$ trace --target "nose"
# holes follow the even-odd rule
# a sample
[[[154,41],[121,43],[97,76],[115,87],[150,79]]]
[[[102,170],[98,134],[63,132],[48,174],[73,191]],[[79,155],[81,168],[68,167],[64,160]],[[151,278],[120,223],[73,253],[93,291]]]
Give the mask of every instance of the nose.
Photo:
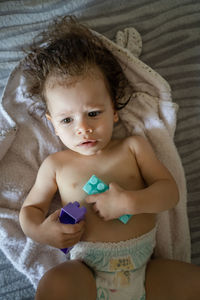
[[[94,131],[90,128],[86,129],[81,128],[77,130],[77,135],[81,135],[87,133],[91,133]]]
[[[92,133],[93,131],[93,130],[87,121],[83,120],[82,120],[77,124],[76,133],[77,135],[81,135],[89,133]]]

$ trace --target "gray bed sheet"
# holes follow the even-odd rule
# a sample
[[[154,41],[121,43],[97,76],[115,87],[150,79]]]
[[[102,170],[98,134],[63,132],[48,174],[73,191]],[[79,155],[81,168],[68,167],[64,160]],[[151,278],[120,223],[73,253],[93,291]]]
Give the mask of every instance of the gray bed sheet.
[[[179,105],[178,119],[175,137],[175,142],[182,160],[186,176],[188,193],[188,214],[191,234],[192,262],[200,266],[200,135],[200,2],[196,0],[163,0],[159,1],[153,0],[111,0],[107,1],[97,0],[71,0],[67,1],[49,0],[28,0],[24,1],[0,1],[0,94],[1,96],[9,75],[14,67],[24,55],[21,47],[31,43],[34,36],[41,30],[47,27],[48,23],[55,17],[70,14],[74,14],[82,21],[86,23],[95,30],[104,34],[112,40],[117,31],[129,26],[133,26],[140,32],[143,42],[142,60],[162,75],[169,83],[172,89],[173,101]],[[0,251],[0,300],[19,299],[34,299],[34,291],[30,283],[24,276],[14,269],[10,263]]]

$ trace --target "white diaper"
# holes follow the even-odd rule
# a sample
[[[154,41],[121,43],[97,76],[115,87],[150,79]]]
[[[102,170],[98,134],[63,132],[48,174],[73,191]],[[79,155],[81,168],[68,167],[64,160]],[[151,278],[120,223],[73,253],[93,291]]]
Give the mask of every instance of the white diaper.
[[[97,300],[145,300],[145,275],[146,265],[152,255],[155,244],[156,227],[153,230],[137,238],[125,241],[121,241],[116,243],[106,243],[80,242],[74,246],[70,252],[70,258],[81,260],[89,266],[93,270],[96,279],[97,295]]]

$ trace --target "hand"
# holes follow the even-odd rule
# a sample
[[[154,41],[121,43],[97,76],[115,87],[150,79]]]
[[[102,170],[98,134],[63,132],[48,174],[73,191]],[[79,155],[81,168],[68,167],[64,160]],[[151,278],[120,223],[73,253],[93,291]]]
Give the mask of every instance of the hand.
[[[93,208],[95,212],[99,214],[99,216],[106,220],[116,219],[123,215],[125,210],[123,208],[123,194],[124,190],[118,185],[115,183],[110,183],[109,188],[107,191],[99,194],[91,195],[86,198],[86,202],[92,204],[93,204]]]
[[[61,209],[57,210],[46,218],[43,223],[39,226],[39,230],[38,234],[40,234],[41,238],[41,242],[60,249],[70,247],[80,241],[81,237],[84,232],[84,228],[85,222],[83,221],[78,222],[80,223],[74,224],[64,224],[59,221],[60,210]]]

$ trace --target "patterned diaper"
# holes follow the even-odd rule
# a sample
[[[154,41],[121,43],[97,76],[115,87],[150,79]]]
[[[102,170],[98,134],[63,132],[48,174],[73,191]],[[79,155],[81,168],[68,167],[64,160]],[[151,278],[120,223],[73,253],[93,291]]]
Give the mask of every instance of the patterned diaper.
[[[144,285],[145,281],[145,275],[146,265],[152,255],[155,244],[156,227],[153,230],[137,238],[132,239],[115,243],[107,242],[109,243],[80,242],[73,247],[70,253],[70,258],[81,260],[89,266],[94,272],[96,280],[97,294],[97,300],[145,300],[145,289]]]

